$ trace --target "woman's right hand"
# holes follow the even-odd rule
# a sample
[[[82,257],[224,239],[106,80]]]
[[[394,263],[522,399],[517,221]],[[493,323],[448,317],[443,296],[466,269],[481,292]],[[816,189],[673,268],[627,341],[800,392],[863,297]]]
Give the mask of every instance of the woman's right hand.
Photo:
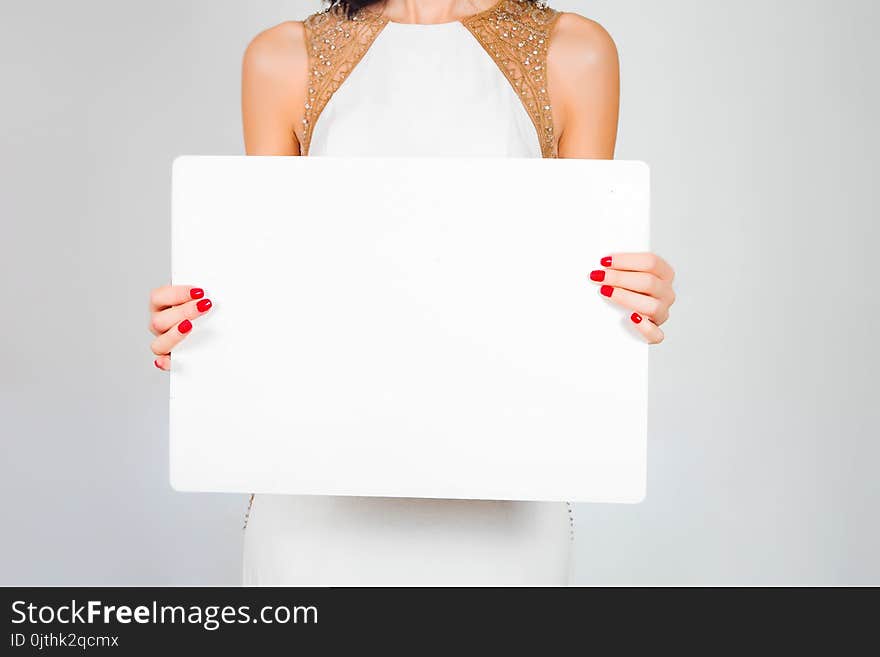
[[[157,357],[154,362],[155,366],[166,371],[170,370],[171,364],[170,354],[173,348],[187,336],[193,328],[192,321],[210,310],[212,306],[210,299],[204,298],[204,290],[196,287],[167,285],[152,290],[150,296],[150,331],[155,337],[150,347]]]

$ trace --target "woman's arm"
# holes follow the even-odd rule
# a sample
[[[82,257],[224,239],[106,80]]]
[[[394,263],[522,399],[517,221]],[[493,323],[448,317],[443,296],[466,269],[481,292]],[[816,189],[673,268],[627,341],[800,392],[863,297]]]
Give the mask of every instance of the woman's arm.
[[[300,155],[299,141],[306,97],[308,66],[303,26],[301,22],[285,22],[261,33],[252,41],[245,52],[242,74],[242,113],[245,147],[248,155]]]
[[[618,126],[619,102],[619,63],[617,49],[610,35],[597,23],[575,14],[566,13],[560,16],[555,27],[548,58],[548,85],[553,104],[554,122],[557,129],[559,157],[567,158],[613,159]],[[590,281],[601,283],[600,294],[621,306],[633,311],[630,320],[648,343],[660,343],[664,337],[660,325],[666,321],[675,296],[672,285],[674,271],[670,265],[654,253],[614,253],[600,259],[601,268],[591,272]]]
[[[614,41],[600,24],[575,14],[563,13],[557,21],[548,55],[548,87],[553,101],[559,156],[566,158],[613,159],[618,127],[619,93],[619,67],[617,50]]]

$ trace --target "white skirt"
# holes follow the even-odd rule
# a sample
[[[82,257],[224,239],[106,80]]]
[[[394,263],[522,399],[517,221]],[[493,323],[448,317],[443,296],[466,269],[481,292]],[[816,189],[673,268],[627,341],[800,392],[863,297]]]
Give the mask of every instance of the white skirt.
[[[245,530],[243,558],[243,584],[247,586],[305,585],[309,586],[512,585],[565,585],[569,580],[573,525],[570,505],[564,503],[307,496],[257,495],[254,499]]]

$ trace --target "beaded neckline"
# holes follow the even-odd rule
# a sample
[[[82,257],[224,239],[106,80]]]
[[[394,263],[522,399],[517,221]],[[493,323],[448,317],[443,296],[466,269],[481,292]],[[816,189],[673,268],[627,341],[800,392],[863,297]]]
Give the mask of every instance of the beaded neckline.
[[[435,27],[460,24],[470,31],[508,80],[534,123],[544,158],[558,157],[553,121],[553,114],[547,88],[546,61],[551,32],[560,13],[549,8],[545,0],[498,0],[492,7],[454,22],[431,24],[393,23],[405,27]],[[326,105],[383,30],[391,23],[381,12],[364,8],[348,19],[343,11],[329,9],[309,17],[304,21],[309,53],[309,81],[301,134],[297,134],[301,155],[307,155],[315,123]]]
[[[389,25],[394,25],[408,27],[437,27],[461,24],[466,21],[475,19],[479,17],[492,12],[498,8],[505,0],[496,0],[495,3],[486,9],[470,15],[462,17],[458,19],[436,23],[408,23],[395,21],[383,16]],[[381,15],[381,12],[375,12]]]

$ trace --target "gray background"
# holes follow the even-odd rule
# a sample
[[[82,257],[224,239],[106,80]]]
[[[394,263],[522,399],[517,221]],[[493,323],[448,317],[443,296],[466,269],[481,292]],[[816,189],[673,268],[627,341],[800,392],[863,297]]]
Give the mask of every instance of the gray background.
[[[878,235],[877,175],[880,41],[876,39],[880,2],[865,1],[557,0],[556,8],[585,12],[609,28],[621,51],[624,88],[618,158],[645,159],[653,166],[654,246],[679,269],[679,296],[665,343],[652,354],[649,494],[642,505],[577,507],[577,584],[803,584],[880,583],[880,550],[875,337],[879,318],[873,258]],[[0,517],[0,584],[237,584],[243,496],[176,494],[167,483],[167,377],[154,369],[148,347],[147,290],[168,280],[169,167],[177,153],[240,154],[239,61],[248,39],[266,26],[311,12],[315,2],[32,0],[0,5],[0,135],[2,311]]]

